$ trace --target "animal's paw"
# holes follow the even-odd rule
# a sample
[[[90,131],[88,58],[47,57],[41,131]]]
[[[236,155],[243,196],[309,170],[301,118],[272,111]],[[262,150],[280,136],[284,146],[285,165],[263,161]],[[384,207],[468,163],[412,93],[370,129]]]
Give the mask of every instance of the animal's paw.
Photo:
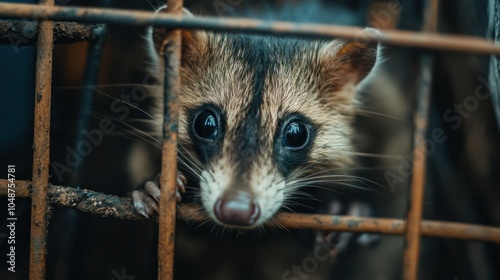
[[[379,240],[379,236],[375,234],[365,233],[343,232],[320,232],[317,237],[317,242],[321,243],[323,246],[327,246],[330,248],[330,256],[334,259],[337,254],[347,249],[349,245],[356,243],[359,245],[369,245]],[[371,216],[371,208],[367,203],[359,202],[352,202],[349,204],[344,204],[337,200],[330,203],[329,214],[334,215],[345,215],[357,217],[367,217]]]
[[[159,205],[160,197],[160,186],[159,181],[160,175],[157,175],[155,179],[148,181],[138,190],[133,191],[132,194],[133,204],[136,211],[141,215],[147,218],[151,217],[158,214]],[[185,193],[185,186],[187,181],[184,175],[180,172],[177,172],[177,188],[176,190],[177,200],[179,203],[182,199],[181,193]]]

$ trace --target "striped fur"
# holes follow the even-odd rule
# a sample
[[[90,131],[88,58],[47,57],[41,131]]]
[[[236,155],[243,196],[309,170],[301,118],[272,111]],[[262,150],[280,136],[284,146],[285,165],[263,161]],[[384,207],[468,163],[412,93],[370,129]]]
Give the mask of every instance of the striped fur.
[[[326,40],[309,40],[293,38],[243,34],[223,34],[204,31],[183,31],[183,52],[181,72],[182,87],[180,101],[179,142],[186,150],[182,152],[193,157],[191,162],[200,162],[202,171],[199,178],[201,199],[207,213],[215,219],[213,211],[214,203],[226,190],[237,189],[250,193],[260,206],[262,213],[256,225],[261,224],[273,216],[293,193],[287,189],[288,184],[293,180],[320,170],[348,167],[354,163],[351,155],[352,121],[356,104],[355,88],[368,74],[376,63],[378,45],[354,41]],[[220,111],[223,130],[221,140],[209,151],[202,150],[197,144],[191,132],[193,116],[204,105]],[[296,117],[303,118],[310,126],[312,141],[309,147],[300,152],[284,152],[280,139],[285,120]],[[161,28],[155,28],[152,33],[157,48],[167,32]]]

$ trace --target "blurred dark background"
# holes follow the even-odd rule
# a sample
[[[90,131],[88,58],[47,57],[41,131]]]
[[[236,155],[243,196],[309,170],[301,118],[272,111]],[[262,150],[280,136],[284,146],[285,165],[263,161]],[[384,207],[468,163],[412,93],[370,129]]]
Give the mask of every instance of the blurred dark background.
[[[498,94],[497,89],[487,89],[490,56],[444,52],[431,52],[433,59],[432,97],[429,130],[442,129],[448,138],[429,153],[423,218],[500,226],[500,136],[491,98],[477,100],[477,106],[469,104],[477,92]],[[94,217],[72,209],[54,207],[49,232],[48,279],[124,279],[123,272],[138,279],[156,279],[155,222],[132,222]],[[308,235],[302,232],[283,232],[254,237],[217,236],[192,224],[180,222],[177,242],[176,279],[295,279],[282,277],[282,272],[311,255],[310,244],[295,236]],[[410,153],[413,110],[422,50],[387,46],[384,50],[385,61],[380,71],[380,78],[362,92],[367,109],[408,121],[398,122],[385,118],[359,116],[355,123],[362,136],[357,144],[362,152],[396,156],[387,159],[376,157],[359,159],[366,166],[374,168],[359,173],[387,187],[386,172],[396,172]],[[239,14],[261,17],[262,11],[289,7],[323,12],[310,19],[301,17],[296,20],[374,27],[382,29],[422,30],[424,1],[339,0],[335,1],[251,1],[235,0],[187,1],[184,5],[196,15],[229,16]],[[0,166],[16,164],[16,180],[31,180],[35,48],[31,46],[0,45],[0,99],[3,105],[0,111]],[[56,44],[54,55],[51,150],[51,162],[65,160],[65,147],[75,142],[75,128],[81,115],[81,89],[89,43]],[[496,244],[470,241],[422,238],[419,279],[500,279],[500,247]],[[308,279],[399,279],[401,274],[402,237],[382,237],[378,244],[366,246],[357,245],[337,257],[335,261],[322,264]],[[86,169],[79,174],[78,181],[68,173],[62,179],[52,174],[52,183],[84,187],[107,193],[125,196],[139,182],[131,182],[127,172],[130,167],[123,164],[127,159],[125,152],[135,140],[111,134],[85,161]],[[141,72],[132,68],[142,57],[136,50],[144,29],[110,25],[101,63],[99,81],[101,85],[140,83]],[[485,37],[488,25],[488,1],[457,0],[440,2],[438,32]],[[29,199],[18,199],[17,262],[15,276],[5,270],[6,241],[1,234],[6,232],[4,210],[0,211],[0,279],[27,279],[29,236]],[[405,213],[410,176],[390,186],[391,191],[383,195],[378,192],[359,196],[373,204],[375,216],[403,218]],[[66,5],[112,7],[151,10],[158,5],[156,1],[86,1],[64,0],[57,3]],[[95,117],[103,116],[110,100],[96,91],[96,102],[91,112]],[[120,88],[104,88],[106,95],[117,96],[131,89],[124,86]],[[0,206],[7,208],[6,198],[1,197]],[[461,113],[456,110],[460,107],[473,109]],[[94,116],[90,125],[96,125]]]

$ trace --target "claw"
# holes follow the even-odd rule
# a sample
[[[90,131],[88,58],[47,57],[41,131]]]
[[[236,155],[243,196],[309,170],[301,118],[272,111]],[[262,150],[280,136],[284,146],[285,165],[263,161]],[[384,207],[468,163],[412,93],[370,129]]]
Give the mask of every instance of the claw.
[[[329,244],[332,249],[329,253],[333,256],[347,249],[349,245],[355,242],[361,245],[368,245],[379,239],[376,234],[341,232],[320,232],[318,238],[318,242]],[[360,202],[353,202],[347,205],[337,200],[331,202],[328,213],[335,215],[345,214],[350,216],[359,217],[364,217],[371,216],[371,209],[368,204]]]
[[[150,218],[149,217],[145,208],[146,208],[146,204],[144,200],[143,195],[141,192],[142,191],[135,191],[132,193],[133,201],[133,205],[135,209],[138,213],[146,218]]]
[[[161,193],[159,181],[160,177],[159,173],[153,180],[147,181],[144,185],[144,189],[138,190],[132,192],[133,203],[134,207],[139,214],[147,218],[154,216],[158,213],[158,204],[160,200]],[[176,182],[177,187],[176,190],[176,196],[177,202],[181,202],[182,198],[181,193],[186,193],[185,185],[187,181],[186,177],[180,172],[178,172]]]
[[[180,172],[178,172],[177,176],[177,180],[178,190],[179,188],[181,192],[184,193],[186,192],[185,186],[187,183],[187,178]]]
[[[156,183],[152,181],[148,181],[147,183],[146,181],[145,188],[146,192],[151,196],[158,202],[159,202],[161,192],[159,187]]]

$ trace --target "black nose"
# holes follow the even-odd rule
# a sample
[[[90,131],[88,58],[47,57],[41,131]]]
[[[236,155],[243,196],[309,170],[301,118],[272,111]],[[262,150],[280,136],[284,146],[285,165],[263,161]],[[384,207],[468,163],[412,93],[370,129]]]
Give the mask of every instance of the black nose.
[[[215,217],[222,223],[235,226],[252,226],[256,222],[260,215],[260,208],[249,193],[241,191],[234,192],[227,192],[217,200],[214,206]]]

